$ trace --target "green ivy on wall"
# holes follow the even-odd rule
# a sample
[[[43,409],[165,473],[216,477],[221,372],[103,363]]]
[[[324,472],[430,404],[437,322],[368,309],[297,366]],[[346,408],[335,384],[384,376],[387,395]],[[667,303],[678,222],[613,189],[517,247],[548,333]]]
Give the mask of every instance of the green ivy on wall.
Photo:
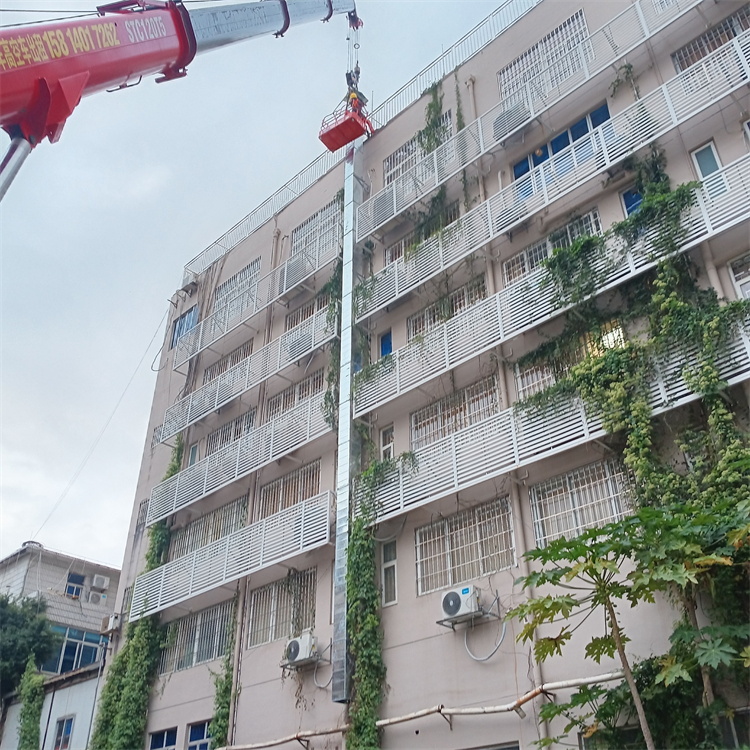
[[[44,677],[38,673],[33,653],[29,658],[18,689],[18,693],[21,703],[19,727],[19,737],[18,750],[38,750],[40,746],[40,724],[44,698]]]

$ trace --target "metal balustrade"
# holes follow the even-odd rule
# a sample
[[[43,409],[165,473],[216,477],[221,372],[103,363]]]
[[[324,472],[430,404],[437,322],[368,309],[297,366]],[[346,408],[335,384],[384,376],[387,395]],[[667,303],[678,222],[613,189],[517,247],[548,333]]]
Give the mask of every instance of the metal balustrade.
[[[556,304],[554,286],[545,282],[547,275],[545,268],[539,267],[523,280],[510,285],[493,296],[474,305],[433,330],[423,337],[394,352],[387,363],[379,366],[372,376],[360,374],[355,379],[354,413],[359,416],[502,343],[508,339],[541,324],[567,309]],[[686,250],[750,218],[750,155],[746,155],[706,179],[702,187],[696,191],[697,203],[683,219],[686,235],[680,251]],[[657,264],[651,241],[658,232],[658,227],[642,239],[632,253],[610,241],[607,255],[598,259],[599,269],[606,279],[597,293],[611,288]]]
[[[333,232],[330,228],[320,234],[314,248],[296,253],[280,266],[259,278],[247,289],[235,297],[225,302],[222,307],[179,338],[175,347],[173,368],[176,369],[213,344],[223,336],[241,325],[260,312],[338,257],[343,237],[343,225],[339,223]]]
[[[168,516],[176,511],[278,459],[330,430],[324,419],[323,412],[324,393],[319,393],[275,419],[255,428],[248,434],[157,485],[151,491],[146,522],[150,525]]]
[[[589,416],[580,400],[572,399],[544,408],[526,411],[522,408],[510,408],[415,452],[417,467],[413,472],[405,467],[393,467],[375,493],[379,521],[396,516],[406,511],[543,459],[605,435],[599,417]],[[700,397],[690,391],[683,379],[682,372],[695,358],[695,351],[687,350],[656,366],[656,375],[651,385],[651,404],[657,414],[687,403]],[[716,360],[722,379],[731,385],[750,379],[750,339],[744,327]]]
[[[412,104],[420,99],[426,89],[436,81],[441,80],[495,39],[542,0],[507,0],[503,4],[372,112],[371,119],[378,127],[382,127]],[[348,147],[344,147],[333,153],[326,151],[206,249],[186,264],[183,276],[183,285],[228,253],[257,229],[271,219],[342,161]]]
[[[167,410],[158,440],[163,442],[197,421],[256,386],[269,377],[284,370],[336,336],[335,328],[327,325],[328,309],[322,309],[315,314],[225,372],[220,376],[177,402]]]
[[[747,85],[750,80],[750,30],[740,35],[535,168],[521,179],[514,182],[417,247],[413,253],[387,266],[362,284],[356,313],[358,321],[381,309],[457,262],[528,220],[531,216],[590,180],[731,93]]]
[[[236,531],[229,535],[138,577],[135,582],[130,610],[130,622],[152,614],[304,552],[329,543],[332,518],[333,496],[332,492],[324,492]]]
[[[624,10],[562,57],[527,82],[520,96],[501,102],[422,159],[403,175],[361,204],[357,213],[357,241],[360,241],[461,171],[465,167],[526,126],[557,103],[699,4],[701,0],[677,0],[664,9],[658,10],[653,0],[638,0]],[[570,71],[570,75],[560,82],[564,70]]]

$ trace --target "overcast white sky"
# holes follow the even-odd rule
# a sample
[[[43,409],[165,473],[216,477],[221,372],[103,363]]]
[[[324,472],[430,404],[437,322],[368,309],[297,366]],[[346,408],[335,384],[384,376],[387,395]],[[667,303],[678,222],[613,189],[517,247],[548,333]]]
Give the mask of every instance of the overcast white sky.
[[[0,207],[0,271],[2,352],[0,558],[34,535],[67,486],[115,406],[158,326],[158,333],[111,423],[76,482],[36,539],[47,546],[120,567],[122,560],[155,377],[150,366],[162,342],[167,301],[181,281],[182,266],[320,154],[319,123],[344,95],[347,52],[345,16],[335,16],[327,26],[317,23],[291,28],[284,39],[262,38],[202,55],[193,62],[185,79],[158,85],[151,79],[129,90],[85,98],[69,120],[57,145],[45,142],[33,151]],[[375,107],[497,7],[501,1],[360,0],[362,89]],[[93,10],[97,0],[3,0],[3,8]],[[51,16],[1,12],[0,24],[27,22]],[[9,139],[1,134],[0,148],[4,154]]]

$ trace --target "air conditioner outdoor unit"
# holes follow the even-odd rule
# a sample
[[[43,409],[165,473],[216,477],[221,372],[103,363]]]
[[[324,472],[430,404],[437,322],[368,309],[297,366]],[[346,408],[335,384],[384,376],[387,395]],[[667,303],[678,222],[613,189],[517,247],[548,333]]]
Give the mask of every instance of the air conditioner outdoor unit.
[[[318,658],[317,647],[317,639],[309,632],[305,632],[299,636],[288,641],[286,646],[284,660],[281,666],[290,667],[298,667],[315,662]]]
[[[119,614],[110,614],[102,619],[100,634],[107,635],[115,631],[119,628],[120,620]]]
[[[480,595],[479,590],[476,586],[470,585],[466,585],[446,592],[442,599],[442,607],[443,619],[454,623],[472,619],[483,614],[480,603]]]
[[[88,601],[89,603],[97,605],[101,603],[102,594],[92,590],[88,595]]]
[[[110,583],[110,578],[102,575],[94,575],[92,583],[90,588],[105,592],[108,588]]]

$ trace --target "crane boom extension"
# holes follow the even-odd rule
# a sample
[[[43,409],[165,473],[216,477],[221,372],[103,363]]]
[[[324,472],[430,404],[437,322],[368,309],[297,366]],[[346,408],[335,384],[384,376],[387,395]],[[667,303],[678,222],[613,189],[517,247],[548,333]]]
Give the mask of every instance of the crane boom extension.
[[[12,138],[10,150],[0,166],[0,200],[31,149],[46,137],[53,143],[58,140],[67,119],[84,96],[100,91],[124,88],[139,82],[142,76],[160,74],[157,82],[183,77],[195,54],[258,36],[273,34],[281,37],[291,26],[314,20],[328,21],[334,14],[349,14],[351,24],[356,15],[354,0],[264,0],[188,11],[179,0],[119,0],[97,8],[98,17],[4,29],[0,30],[0,125]]]

